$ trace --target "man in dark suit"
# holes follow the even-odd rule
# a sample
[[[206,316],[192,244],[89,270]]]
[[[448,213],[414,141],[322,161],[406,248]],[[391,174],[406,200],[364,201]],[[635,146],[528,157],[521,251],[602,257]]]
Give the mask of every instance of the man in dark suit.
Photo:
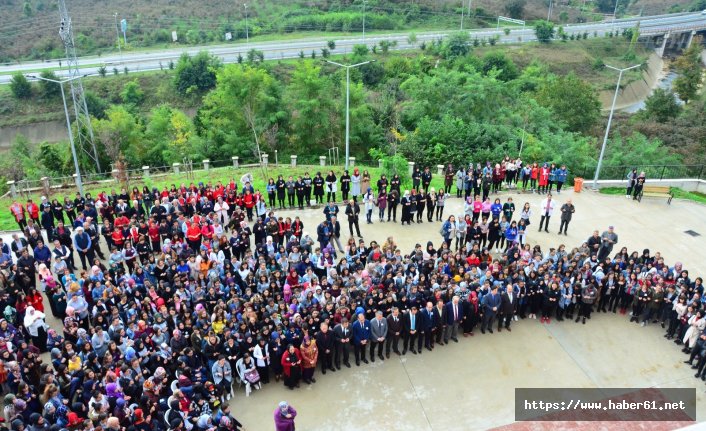
[[[492,326],[495,318],[499,311],[502,301],[500,296],[498,293],[498,285],[493,285],[491,292],[483,297],[483,309],[484,313],[481,327],[481,331],[484,335],[487,328],[490,333],[493,333]]]
[[[396,354],[401,355],[398,346],[399,340],[404,328],[402,320],[399,311],[398,307],[393,307],[391,314],[387,317],[388,325],[388,331],[386,341],[386,356],[389,360],[391,348]]]
[[[419,334],[422,322],[416,306],[412,306],[409,312],[404,314],[403,319],[403,324],[405,331],[404,345],[402,354],[405,354],[409,348],[413,354],[417,354],[417,350],[421,351],[422,345],[422,340],[419,336]],[[415,341],[417,345],[415,350]]]
[[[514,295],[513,288],[511,284],[507,284],[506,291],[502,293],[501,298],[501,312],[498,318],[498,332],[501,332],[503,326],[509,331],[511,331],[510,325],[515,312],[515,308],[517,301],[516,295]]]
[[[353,323],[352,328],[354,350],[356,365],[359,366],[361,360],[367,364],[369,363],[366,357],[367,346],[371,337],[370,322],[365,317],[364,313],[361,312],[358,316],[357,320]]]
[[[378,310],[374,319],[370,323],[371,328],[370,347],[370,359],[373,363],[375,360],[375,351],[377,346],[378,356],[383,361],[383,349],[388,332],[388,325],[387,321],[383,316],[383,312]]]
[[[321,362],[321,368],[322,374],[326,374],[327,369],[334,372],[333,363],[332,359],[333,359],[335,347],[335,338],[333,332],[329,330],[329,327],[328,323],[324,322],[320,326],[321,330],[316,335],[316,341],[319,351],[319,358]]]
[[[444,302],[440,298],[437,303],[433,310],[436,323],[435,336],[435,341],[437,344],[444,345],[443,339],[446,327],[447,318],[447,314]]]
[[[444,342],[448,343],[450,338],[451,339],[458,343],[457,333],[458,335],[458,329],[463,319],[463,308],[459,301],[459,296],[455,295],[450,302],[446,304],[447,318],[447,327],[445,333]]]
[[[437,324],[434,313],[433,308],[432,302],[427,302],[425,309],[421,313],[423,318],[422,322],[422,326],[424,334],[424,345],[427,350],[431,351],[433,347],[434,334]],[[421,354],[421,348],[420,351]]]
[[[351,343],[352,332],[347,318],[343,318],[340,323],[334,327],[334,335],[336,346],[334,361],[337,369],[340,370],[341,359],[343,359],[343,364],[349,368],[351,367],[349,360],[349,347]]]

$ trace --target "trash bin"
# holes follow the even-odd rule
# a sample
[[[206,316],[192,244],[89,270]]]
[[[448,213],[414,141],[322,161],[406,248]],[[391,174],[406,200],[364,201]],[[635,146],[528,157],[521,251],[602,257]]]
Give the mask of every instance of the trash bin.
[[[575,177],[577,178],[574,178],[574,192],[579,193],[580,193],[583,186],[584,179],[579,177]]]

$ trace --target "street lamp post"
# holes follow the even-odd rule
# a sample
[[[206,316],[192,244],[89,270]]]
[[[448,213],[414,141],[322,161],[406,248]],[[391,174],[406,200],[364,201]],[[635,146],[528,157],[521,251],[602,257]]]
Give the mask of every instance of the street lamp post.
[[[366,0],[363,0],[363,24],[362,28],[363,34],[363,41],[365,41],[365,33],[366,15]]]
[[[121,63],[124,63],[122,55],[121,44],[119,34],[119,30],[117,18],[118,14],[114,13],[115,22],[116,34],[116,41],[118,46],[120,58],[121,58]]]
[[[350,151],[349,144],[350,122],[350,69],[358,67],[376,61],[372,60],[351,65],[346,65],[332,61],[328,60],[324,60],[326,62],[346,69],[346,118],[345,141],[345,169],[348,169],[349,165],[349,156]]]
[[[611,126],[616,103],[620,87],[620,83],[624,72],[640,67],[641,63],[627,68],[622,69],[607,65],[605,65],[606,67],[619,72],[619,78],[617,83],[613,100],[605,133],[597,166],[593,182],[593,188],[597,190],[597,182],[599,178],[602,163]]]
[[[83,185],[76,152],[71,125],[63,84],[70,81],[81,78],[81,76],[79,76],[61,81],[46,78],[39,76],[28,76],[31,78],[57,84],[60,86],[64,110],[67,124],[67,128],[76,176],[76,184],[81,195],[83,196]]]
[[[612,20],[612,29],[614,32],[615,24],[615,18],[617,13],[617,9],[619,4],[619,0],[615,0],[615,5],[614,12]]]
[[[245,14],[246,30],[246,44],[250,45],[249,44],[249,37],[248,20],[247,3],[244,3]]]

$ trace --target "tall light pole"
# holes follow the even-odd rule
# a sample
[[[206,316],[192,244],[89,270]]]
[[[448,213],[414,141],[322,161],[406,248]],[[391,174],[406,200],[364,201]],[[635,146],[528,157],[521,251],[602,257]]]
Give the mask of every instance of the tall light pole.
[[[65,95],[63,84],[79,78],[79,77],[70,78],[62,81],[50,79],[39,76],[28,76],[31,78],[57,84],[60,86],[63,104],[71,150],[74,164],[76,179],[76,184],[81,195],[84,195],[82,180],[77,157],[71,126],[70,118]]]
[[[366,15],[366,0],[363,0],[363,24],[362,28],[363,36],[363,41],[365,41],[365,33]]]
[[[615,92],[604,137],[600,154],[593,182],[593,188],[597,190],[597,182],[599,178],[602,163],[611,126],[616,103],[620,87],[620,83],[624,72],[640,67],[641,63],[627,68],[622,69],[607,65],[605,65],[606,67],[619,72],[619,78],[617,83]]]
[[[248,20],[247,3],[244,3],[245,14],[246,32],[246,44],[250,45],[249,44],[249,35],[248,24]]]
[[[117,12],[115,13],[114,14],[115,21],[116,35],[116,41],[118,46],[120,58],[121,58],[121,63],[124,63],[122,55],[120,38],[117,17],[118,16]]]
[[[614,12],[612,20],[612,26],[611,26],[614,31],[615,25],[615,19],[617,14],[617,10],[619,2],[619,0],[615,0],[615,5]]]
[[[549,0],[548,13],[547,21],[550,21],[551,16],[553,9],[553,0]]]
[[[463,30],[464,18],[465,5],[464,0],[462,0],[462,4],[461,11],[462,12],[461,19],[460,28],[461,32]]]
[[[358,67],[376,61],[372,60],[351,65],[346,65],[332,61],[328,60],[323,60],[329,63],[346,69],[346,118],[345,141],[345,169],[348,169],[349,165],[349,159],[350,147],[349,143],[350,125],[350,69]]]

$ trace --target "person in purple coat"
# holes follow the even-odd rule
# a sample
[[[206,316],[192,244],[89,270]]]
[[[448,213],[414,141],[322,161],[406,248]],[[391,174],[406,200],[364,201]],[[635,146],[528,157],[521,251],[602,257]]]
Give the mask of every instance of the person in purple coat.
[[[275,431],[295,431],[295,419],[297,414],[296,410],[285,401],[279,403],[279,407],[275,409],[274,413]]]

